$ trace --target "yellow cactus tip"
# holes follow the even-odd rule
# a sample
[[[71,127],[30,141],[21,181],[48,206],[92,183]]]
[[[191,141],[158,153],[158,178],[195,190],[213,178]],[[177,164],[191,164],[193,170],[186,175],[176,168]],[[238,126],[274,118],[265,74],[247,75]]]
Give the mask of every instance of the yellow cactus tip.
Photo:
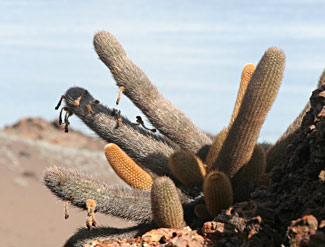
[[[106,144],[104,148],[106,151],[106,149],[110,149],[116,147],[117,147],[117,145],[113,143],[108,143],[110,144]]]
[[[255,69],[256,66],[254,64],[250,63],[249,63],[244,66],[244,70],[249,69]]]
[[[151,175],[149,174],[139,166],[121,149],[117,145],[113,143],[108,143],[104,148],[106,157],[109,163],[118,176],[128,184],[133,187],[138,189],[145,190],[150,190],[153,182]]]

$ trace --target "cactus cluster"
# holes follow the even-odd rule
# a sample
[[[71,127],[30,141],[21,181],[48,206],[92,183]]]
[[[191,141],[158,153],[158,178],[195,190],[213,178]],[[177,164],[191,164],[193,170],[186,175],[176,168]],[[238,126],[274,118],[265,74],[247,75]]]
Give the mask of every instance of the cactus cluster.
[[[62,109],[66,111],[64,122],[68,132],[69,118],[73,114],[77,116],[89,127],[108,143],[105,147],[105,154],[109,163],[115,171],[130,187],[108,185],[88,176],[75,171],[57,167],[52,167],[45,172],[44,179],[45,185],[57,196],[63,200],[88,211],[87,225],[90,229],[97,224],[94,217],[94,211],[122,218],[139,223],[139,229],[149,229],[153,227],[179,228],[190,224],[197,218],[205,219],[212,218],[235,202],[247,200],[251,192],[261,183],[265,183],[263,179],[274,164],[280,164],[285,158],[283,154],[287,149],[289,137],[300,124],[301,117],[291,125],[285,136],[267,151],[257,143],[259,133],[266,116],[275,99],[281,83],[285,65],[285,56],[281,49],[269,48],[264,54],[256,67],[252,64],[247,64],[242,72],[239,90],[231,119],[226,127],[213,139],[196,127],[188,117],[162,96],[143,71],[129,58],[121,45],[111,33],[105,31],[97,32],[94,38],[94,47],[100,59],[109,68],[120,90],[117,105],[123,92],[142,112],[159,133],[145,127],[140,117],[136,124],[130,121],[117,110],[100,104],[87,90],[77,87],[69,88],[62,97],[67,105]],[[110,228],[106,233],[118,232]],[[139,234],[140,230],[136,232],[132,227],[132,233]]]

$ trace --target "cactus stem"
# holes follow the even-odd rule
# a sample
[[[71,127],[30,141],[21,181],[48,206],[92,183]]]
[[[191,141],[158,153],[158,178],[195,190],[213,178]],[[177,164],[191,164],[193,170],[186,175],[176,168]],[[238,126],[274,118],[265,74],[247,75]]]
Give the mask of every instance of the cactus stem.
[[[64,106],[63,108],[61,108],[59,115],[59,125],[63,124],[62,123],[62,113],[65,108]]]
[[[96,99],[94,100],[89,102],[88,106],[87,104],[88,111],[91,115],[93,112],[91,105],[93,104],[97,104],[96,105],[100,103],[100,101]]]
[[[73,113],[69,111],[69,110],[66,106],[64,109],[66,112],[64,120],[65,126],[65,131],[67,134],[69,130],[68,129],[68,125],[69,127],[70,123],[68,119],[69,117],[73,115]]]
[[[92,230],[92,226],[96,227],[96,221],[95,217],[96,201],[92,199],[87,199],[86,203],[87,213],[87,218],[86,225],[89,230]]]
[[[136,123],[137,125],[141,125],[144,129],[154,132],[156,132],[156,129],[154,128],[151,129],[145,126],[144,122],[141,117],[142,116],[136,116],[136,120],[137,118]]]
[[[79,106],[80,104],[81,99],[86,95],[88,94],[88,92],[86,89],[74,102],[74,106]]]
[[[58,110],[61,104],[63,99],[65,99],[65,95],[62,95],[60,98],[60,99],[55,108],[55,110]]]
[[[68,200],[66,202],[65,200],[65,205],[64,209],[65,215],[65,219],[68,219],[70,215],[68,207],[69,204],[71,204],[71,202],[72,201]]]
[[[120,101],[122,93],[125,89],[124,85],[123,87],[122,85],[119,89],[119,91],[118,96],[116,101],[116,105],[118,105]]]
[[[121,112],[119,109],[117,112],[118,117],[117,126],[118,129],[122,124],[122,121]]]

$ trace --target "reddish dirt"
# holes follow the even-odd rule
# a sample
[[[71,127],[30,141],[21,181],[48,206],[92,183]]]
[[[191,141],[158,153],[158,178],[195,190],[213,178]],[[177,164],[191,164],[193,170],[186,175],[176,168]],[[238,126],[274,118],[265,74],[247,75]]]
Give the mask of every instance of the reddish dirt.
[[[78,131],[72,130],[74,129],[69,129],[69,134],[65,133],[64,129],[64,125],[59,125],[57,121],[49,122],[43,119],[39,118],[24,118],[19,121],[15,124],[11,126],[6,126],[2,131],[2,132],[22,137],[33,140],[43,140],[49,143],[67,147],[84,148],[90,150],[102,150],[106,143],[106,142],[98,138],[87,136]]]

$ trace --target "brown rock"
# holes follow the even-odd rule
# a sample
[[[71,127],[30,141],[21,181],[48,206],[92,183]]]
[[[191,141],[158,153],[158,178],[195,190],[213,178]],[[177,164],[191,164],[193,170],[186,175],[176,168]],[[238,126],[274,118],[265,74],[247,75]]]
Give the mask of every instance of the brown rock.
[[[287,234],[287,238],[290,245],[291,246],[301,246],[308,243],[310,239],[311,235],[315,235],[318,226],[318,222],[316,218],[312,215],[307,215],[303,217],[296,220],[292,221],[290,226],[288,227]]]

